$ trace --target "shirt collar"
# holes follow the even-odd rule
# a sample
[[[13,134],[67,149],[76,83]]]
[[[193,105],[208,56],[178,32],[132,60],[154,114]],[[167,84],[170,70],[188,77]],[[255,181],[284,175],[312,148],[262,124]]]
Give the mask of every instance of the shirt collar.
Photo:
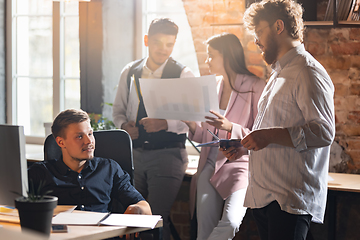
[[[65,176],[67,172],[71,170],[63,161],[63,160],[62,156],[61,158],[56,160],[56,167],[58,171],[61,175]]]
[[[304,45],[302,44],[299,45],[291,49],[285,54],[277,61],[273,64],[272,63],[271,67],[273,70],[278,72],[278,70],[283,69],[285,66],[287,64],[298,54],[306,51]]]
[[[157,69],[154,71],[153,71],[147,67],[147,62],[149,58],[148,56],[146,59],[146,60],[143,65],[143,74],[150,75],[150,74],[159,76],[160,77],[161,77],[163,70],[168,60],[168,59]]]
[[[65,176],[67,172],[72,171],[63,161],[62,156],[61,159],[57,159],[56,162],[56,167],[58,170],[58,171],[60,174]],[[86,162],[84,167],[82,171],[86,169],[88,167],[92,170],[90,171],[94,171],[96,167],[96,163],[93,159]]]

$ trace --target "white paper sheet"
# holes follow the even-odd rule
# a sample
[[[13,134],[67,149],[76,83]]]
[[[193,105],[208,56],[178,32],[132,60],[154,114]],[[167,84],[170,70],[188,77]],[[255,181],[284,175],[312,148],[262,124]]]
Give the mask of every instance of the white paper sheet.
[[[103,225],[119,226],[136,227],[143,227],[154,228],[158,222],[161,218],[161,216],[159,215],[148,215],[128,214],[114,214],[114,213],[110,215],[100,223]]]
[[[161,218],[161,215],[150,215],[128,214],[105,213],[91,212],[71,212],[73,213],[66,212],[62,212],[55,216],[52,220],[52,224],[78,225],[103,225],[118,226],[137,227],[141,227],[154,228],[158,222]]]
[[[129,96],[127,108],[126,115],[128,121],[136,121],[137,114],[139,102],[140,102],[138,95],[136,83],[133,76],[132,78],[131,76]]]
[[[56,224],[75,225],[99,225],[100,221],[110,213],[87,212],[83,212],[79,213],[80,212],[71,212],[73,213],[66,212],[62,212],[52,218],[52,224]]]
[[[219,113],[219,106],[216,88],[216,80],[215,75],[209,75],[200,77],[186,78],[160,79],[139,79],[143,100],[148,117],[152,118],[197,121],[206,121],[205,116],[213,116],[209,112],[209,110],[213,110]]]

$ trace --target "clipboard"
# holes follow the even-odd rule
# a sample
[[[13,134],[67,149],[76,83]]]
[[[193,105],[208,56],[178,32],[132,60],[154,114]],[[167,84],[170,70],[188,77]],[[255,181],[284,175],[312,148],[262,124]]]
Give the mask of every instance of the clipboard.
[[[219,147],[225,149],[229,148],[230,147],[240,147],[242,146],[241,141],[241,139],[220,139],[213,141],[196,145],[196,147]]]

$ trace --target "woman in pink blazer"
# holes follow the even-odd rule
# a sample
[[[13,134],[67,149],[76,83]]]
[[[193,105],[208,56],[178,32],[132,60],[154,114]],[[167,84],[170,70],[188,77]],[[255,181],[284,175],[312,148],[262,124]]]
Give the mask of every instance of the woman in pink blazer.
[[[189,139],[201,143],[212,141],[213,137],[207,130],[211,131],[221,139],[241,139],[250,132],[257,112],[257,103],[266,83],[248,70],[245,63],[243,48],[238,38],[234,34],[225,33],[211,37],[206,41],[208,56],[207,61],[211,73],[218,76],[217,87],[220,113],[210,111],[214,116],[208,117],[206,122],[198,123],[185,121],[189,127]],[[241,148],[243,153],[240,157],[230,162],[217,147],[202,147],[197,173],[192,179],[190,194],[190,207],[193,214],[196,200],[196,206],[198,225],[198,240],[217,240],[232,239],[239,228],[247,209],[243,205],[248,179],[248,154],[246,148]]]

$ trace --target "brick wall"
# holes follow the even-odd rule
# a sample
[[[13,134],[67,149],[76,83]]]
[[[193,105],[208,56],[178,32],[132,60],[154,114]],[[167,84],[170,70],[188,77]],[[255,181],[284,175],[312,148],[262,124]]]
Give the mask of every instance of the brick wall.
[[[335,96],[336,124],[336,141],[344,150],[344,154],[351,156],[346,158],[346,162],[341,164],[336,168],[337,172],[360,173],[360,100],[358,97],[360,93],[360,28],[348,28],[320,29],[308,27],[305,33],[304,42],[306,49],[326,68],[334,83],[336,91]],[[185,9],[192,31],[193,39],[198,60],[200,72],[203,75],[209,74],[208,67],[204,62],[206,58],[206,48],[203,42],[213,35],[223,32],[228,32],[233,33],[238,36],[243,45],[245,52],[246,60],[249,70],[258,76],[267,79],[270,70],[264,63],[260,55],[260,52],[253,41],[253,37],[247,34],[242,24],[242,20],[245,9],[245,0],[183,0]],[[319,1],[318,8],[318,17],[323,16],[326,6],[323,1]]]
[[[251,36],[247,35],[245,30],[241,24],[242,22],[243,14],[245,10],[245,0],[215,0],[211,1],[205,0],[183,0],[186,13],[187,13],[189,24],[192,30],[193,39],[198,59],[200,73],[204,75],[208,74],[208,66],[204,63],[207,55],[206,52],[206,47],[203,43],[206,39],[216,34],[224,32],[229,32],[235,34],[241,41],[246,51],[246,56],[249,69],[255,74],[261,77],[265,77],[267,73],[267,70],[262,60],[258,50]]]
[[[335,168],[337,172],[360,173],[360,75],[360,28],[317,29],[309,27],[305,33],[304,43],[307,50],[325,67],[333,81],[335,88],[336,141],[343,149],[342,155],[347,160],[342,162]],[[203,42],[213,35],[223,32],[230,32],[238,36],[245,50],[246,59],[249,70],[258,76],[266,79],[270,71],[261,58],[259,50],[253,41],[253,37],[248,35],[241,23],[245,9],[245,0],[183,0],[185,9],[191,29],[201,75],[205,75],[209,73],[208,67],[205,63],[206,56],[206,48]],[[188,204],[186,198],[189,184],[184,182],[182,189],[172,211],[173,220],[182,240],[190,239],[190,217],[188,211]],[[255,226],[248,213],[235,239],[259,239],[256,233]],[[318,1],[318,20],[322,17],[326,8],[326,1]],[[321,235],[327,224],[313,227]],[[359,214],[360,210],[357,205],[353,210]],[[344,230],[351,233],[348,228]]]
[[[360,97],[359,99],[360,91],[360,28],[346,28],[318,29],[308,28],[305,37],[305,47],[327,70],[335,86],[335,108],[336,130],[336,141],[344,148],[346,153],[351,157],[347,163],[346,168],[342,168],[339,172],[360,173]]]

